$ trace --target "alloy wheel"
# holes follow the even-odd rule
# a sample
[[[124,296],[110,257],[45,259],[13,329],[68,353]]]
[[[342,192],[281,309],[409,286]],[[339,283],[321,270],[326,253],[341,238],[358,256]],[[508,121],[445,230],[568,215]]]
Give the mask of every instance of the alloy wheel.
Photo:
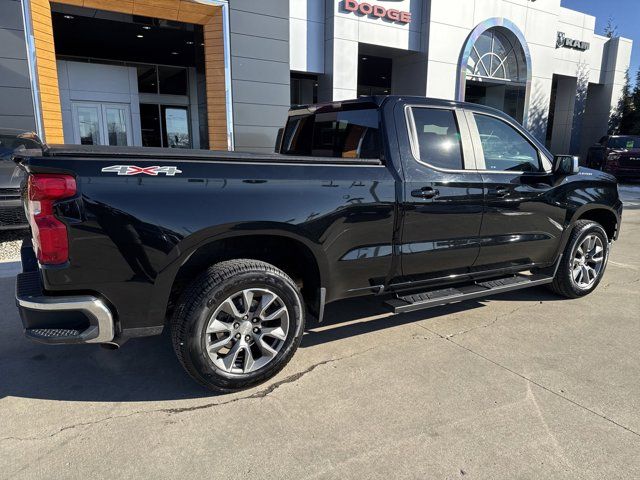
[[[574,281],[577,286],[582,289],[589,289],[597,280],[604,267],[605,253],[604,245],[600,237],[594,234],[591,234],[584,238],[574,251],[571,274]]]
[[[283,300],[271,290],[259,288],[252,288],[240,291],[230,296],[221,303],[210,318],[205,331],[207,352],[211,360],[219,369],[232,374],[245,374],[253,372],[265,366],[273,360],[284,345],[289,329],[289,312]]]

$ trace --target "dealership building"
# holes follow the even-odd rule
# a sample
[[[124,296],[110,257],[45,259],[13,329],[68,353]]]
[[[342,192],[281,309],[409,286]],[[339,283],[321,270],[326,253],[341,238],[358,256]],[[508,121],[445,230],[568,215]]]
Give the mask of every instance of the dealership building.
[[[557,0],[191,0],[1,0],[0,5],[0,126],[37,131],[48,143],[68,143],[272,151],[290,105],[332,101],[379,94],[415,95],[473,102],[495,107],[521,121],[555,153],[584,154],[585,150],[607,132],[609,115],[619,98],[630,61],[632,42],[624,38],[607,38],[594,33],[596,18],[561,6]]]

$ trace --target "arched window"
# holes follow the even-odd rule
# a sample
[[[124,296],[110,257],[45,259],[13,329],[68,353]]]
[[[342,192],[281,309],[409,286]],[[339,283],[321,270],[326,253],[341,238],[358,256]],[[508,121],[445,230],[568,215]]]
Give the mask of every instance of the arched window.
[[[508,30],[498,27],[493,27],[481,34],[473,46],[467,64],[466,77],[472,79],[489,79],[508,82],[523,83],[527,81],[526,62],[523,50],[518,39]]]

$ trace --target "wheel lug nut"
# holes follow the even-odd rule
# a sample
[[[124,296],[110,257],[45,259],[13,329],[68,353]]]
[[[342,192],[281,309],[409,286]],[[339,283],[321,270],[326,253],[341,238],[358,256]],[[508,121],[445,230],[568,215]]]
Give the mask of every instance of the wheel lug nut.
[[[259,319],[258,321],[258,318],[253,318],[252,322],[254,323],[258,323]]]
[[[249,319],[248,318],[248,316],[246,315],[242,318],[245,320]]]
[[[251,338],[248,334],[246,337],[245,335],[245,339],[247,342],[251,340]]]
[[[259,333],[260,329],[259,331],[259,328],[255,327],[253,330],[254,333]]]
[[[235,335],[236,340],[237,339],[240,339],[241,337],[241,336],[239,333]]]
[[[234,326],[233,324],[234,329],[238,329],[240,325],[239,323],[234,323]]]

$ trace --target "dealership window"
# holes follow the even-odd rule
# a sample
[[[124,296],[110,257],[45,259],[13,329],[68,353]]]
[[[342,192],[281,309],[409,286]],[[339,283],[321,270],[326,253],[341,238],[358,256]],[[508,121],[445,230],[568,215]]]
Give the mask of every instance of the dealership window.
[[[513,171],[536,172],[541,170],[539,157],[537,149],[521,134],[510,125],[496,118],[484,115],[474,114],[474,116],[480,137],[484,156],[486,169],[496,171]]]
[[[368,55],[360,53],[358,61],[358,74],[357,93],[359,97],[377,95],[387,95],[391,93],[393,62],[391,58]]]
[[[160,105],[156,104],[141,104],[140,109],[141,119],[142,141],[143,146],[150,147],[187,148],[191,148],[192,144],[189,123],[189,107]]]
[[[179,67],[156,65],[136,65],[138,77],[138,89],[139,93],[163,94],[172,95],[188,95],[188,73],[187,68]]]
[[[380,159],[380,137],[378,112],[376,108],[345,111],[317,113],[313,115],[302,115],[289,117],[284,133],[282,153],[296,155],[307,155],[324,157]]]
[[[455,112],[451,110],[426,108],[411,108],[415,132],[415,146],[419,159],[432,166],[443,169],[458,170],[463,168],[462,146],[461,138],[455,116]]]
[[[317,103],[318,99],[318,80],[317,76],[296,73],[292,73],[290,81],[291,97],[291,105],[308,105]]]
[[[527,81],[528,75],[526,54],[520,41],[513,32],[503,27],[493,27],[482,33],[473,44],[468,46],[470,53],[466,67],[465,101],[489,106],[505,112],[513,118],[521,122],[524,118],[527,90]]]

